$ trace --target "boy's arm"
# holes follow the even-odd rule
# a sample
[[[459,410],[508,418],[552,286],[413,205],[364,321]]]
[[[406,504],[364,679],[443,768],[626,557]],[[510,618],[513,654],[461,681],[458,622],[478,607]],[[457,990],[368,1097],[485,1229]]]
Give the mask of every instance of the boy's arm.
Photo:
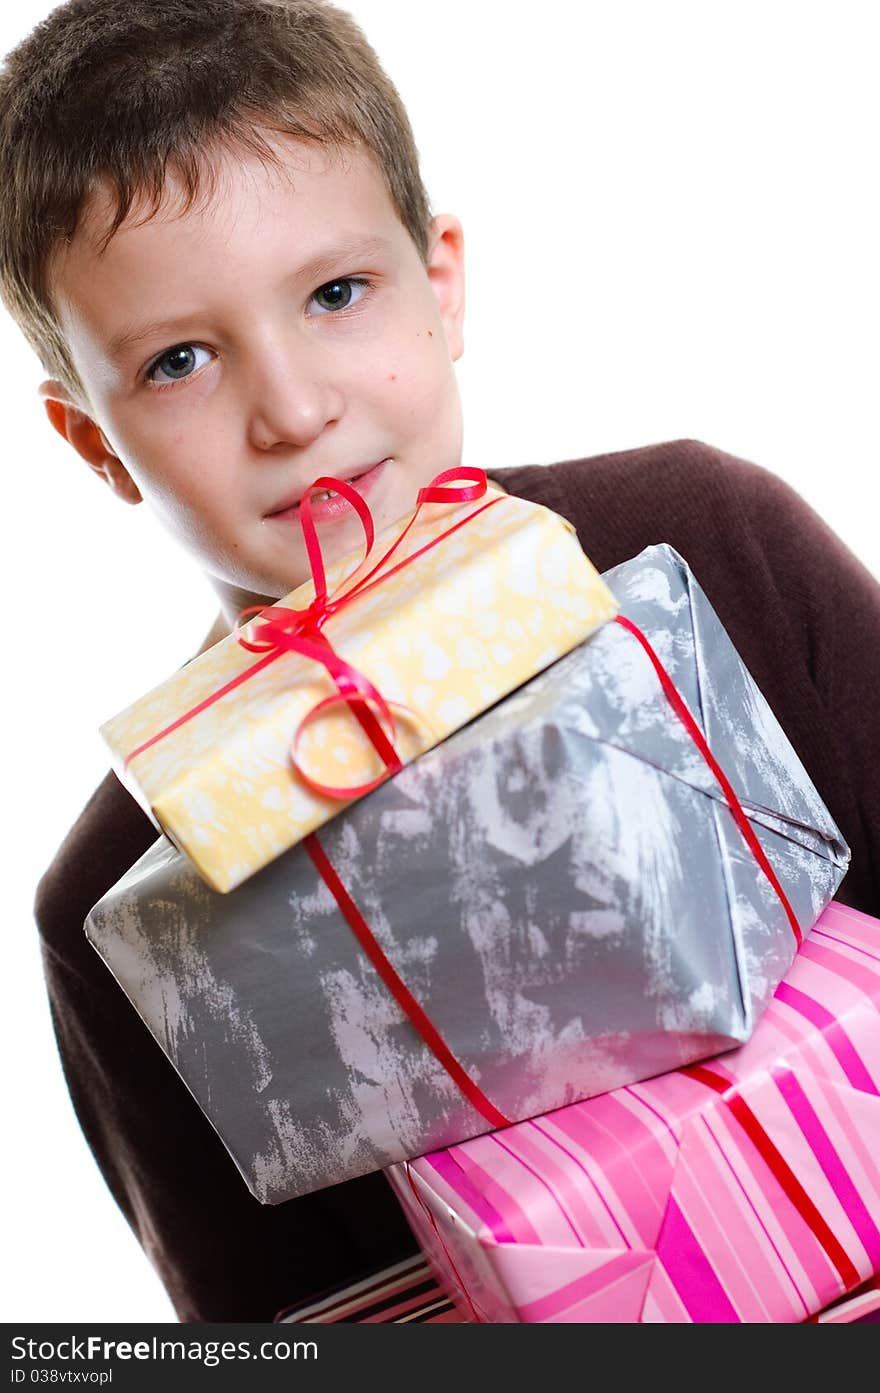
[[[114,1196],[158,1272],[181,1321],[270,1321],[279,1310],[343,1280],[354,1278],[415,1251],[417,1246],[388,1184],[380,1173],[273,1207],[255,1201],[217,1135],[85,936],[82,925],[89,909],[155,839],[155,829],[112,774],[107,776],[63,845],[39,888],[36,909],[57,1043],[74,1108],[96,1160]]]
[[[803,705],[799,725],[790,737],[850,846],[853,860],[836,898],[880,918],[880,583],[800,495],[776,475],[740,460],[731,461],[738,474],[739,491],[753,543],[754,565],[767,568],[770,577],[768,609],[754,616],[753,627],[763,629],[764,644],[770,648],[778,641],[781,653],[799,650],[819,702]],[[777,662],[763,692],[774,709],[784,708],[794,675],[787,664]]]

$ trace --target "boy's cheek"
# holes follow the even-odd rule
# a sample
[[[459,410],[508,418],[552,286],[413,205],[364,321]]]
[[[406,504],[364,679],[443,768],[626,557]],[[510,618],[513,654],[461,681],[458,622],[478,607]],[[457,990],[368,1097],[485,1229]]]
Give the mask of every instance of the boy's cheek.
[[[432,354],[429,361],[420,363],[415,357],[390,385],[390,390],[395,391],[409,421],[415,421],[427,425],[432,422],[435,429],[448,420],[454,420],[460,409],[457,384],[451,364],[448,360],[438,362]]]
[[[214,488],[206,482],[194,489],[194,478],[167,474],[152,470],[134,472],[146,500],[165,525],[178,534],[190,537],[196,542],[203,542],[217,531],[221,521],[221,499],[228,496],[219,477]]]

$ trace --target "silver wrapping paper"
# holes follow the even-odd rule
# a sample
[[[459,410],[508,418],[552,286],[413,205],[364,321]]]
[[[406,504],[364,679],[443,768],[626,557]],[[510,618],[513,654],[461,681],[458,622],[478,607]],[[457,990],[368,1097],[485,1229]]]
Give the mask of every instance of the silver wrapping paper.
[[[718,785],[668,701],[638,641],[611,622],[579,647],[320,829],[321,844],[388,957],[471,1077],[504,1115],[516,1121],[722,1051],[746,1039],[794,956],[795,940],[783,908],[736,826]],[[89,914],[87,934],[218,1132],[258,1200],[275,1203],[490,1130],[416,1032],[367,960],[302,844],[228,894],[217,894],[163,837]],[[623,612],[646,632],[732,783],[805,932],[832,898],[850,859],[840,833],[685,561],[662,544],[605,574]]]

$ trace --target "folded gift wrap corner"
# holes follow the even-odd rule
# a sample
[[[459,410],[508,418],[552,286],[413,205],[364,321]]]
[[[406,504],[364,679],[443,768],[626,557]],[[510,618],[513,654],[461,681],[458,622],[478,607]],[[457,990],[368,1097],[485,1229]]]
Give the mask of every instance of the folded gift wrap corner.
[[[880,1271],[880,921],[833,902],[819,920],[747,1044],[720,1058],[645,1081],[389,1169],[388,1175],[422,1246],[472,1318],[511,1321],[608,1320],[620,1290],[619,1319],[644,1322],[785,1323],[805,1321]]]
[[[619,603],[621,614],[644,630],[699,726],[710,749],[732,785],[753,830],[772,864],[788,861],[798,869],[785,890],[802,933],[807,932],[848,870],[851,852],[794,749],[724,629],[710,601],[685,559],[667,542],[647,547],[634,562],[623,563],[603,574]],[[796,942],[784,932],[785,908],[766,876],[755,877],[755,860],[731,823],[729,807],[719,783],[680,722],[667,722],[661,748],[654,732],[648,749],[639,730],[649,725],[652,711],[664,700],[649,664],[629,637],[614,625],[595,638],[593,664],[597,671],[604,662],[628,673],[618,684],[630,694],[626,718],[604,734],[611,743],[639,759],[656,760],[666,778],[677,779],[712,800],[711,815],[718,839],[719,863],[730,911],[731,945],[741,990],[742,1026],[735,1038],[746,1041],[795,953]]]
[[[327,593],[312,579],[243,627],[240,636],[229,635],[100,728],[118,775],[155,823],[190,860],[213,888],[226,893],[334,816],[387,772],[408,763],[567,652],[615,614],[617,603],[580,547],[572,525],[545,507],[486,487],[482,495],[417,516],[409,531],[406,518],[380,534],[381,557],[369,553],[376,577],[354,552],[327,568]],[[357,716],[338,697],[351,683],[375,705]],[[393,735],[376,714],[381,699],[397,722]],[[331,696],[339,703],[311,724],[315,708]],[[304,765],[293,765],[294,748]]]
[[[657,1255],[650,1249],[588,1248],[571,1242],[529,1242],[527,1218],[522,1213],[514,1236],[493,1212],[490,1201],[472,1191],[477,1208],[465,1217],[455,1206],[461,1197],[453,1192],[453,1205],[444,1201],[442,1172],[447,1164],[454,1165],[452,1148],[449,1154],[424,1157],[424,1170],[405,1165],[392,1167],[388,1177],[428,1259],[464,1317],[479,1323],[632,1323],[641,1320]],[[437,1164],[428,1183],[427,1167]]]

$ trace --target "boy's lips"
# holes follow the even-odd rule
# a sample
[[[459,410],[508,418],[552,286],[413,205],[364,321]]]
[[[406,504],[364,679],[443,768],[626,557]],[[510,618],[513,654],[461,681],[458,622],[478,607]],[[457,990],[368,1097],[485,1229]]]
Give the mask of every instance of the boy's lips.
[[[318,493],[311,496],[311,509],[313,517],[318,521],[354,511],[353,507],[345,497],[339,494],[332,498]],[[350,476],[326,474],[326,477],[336,477],[349,484],[360,494],[364,496],[370,491],[387,464],[389,459],[384,459],[376,464],[370,465]],[[265,516],[268,519],[283,521],[299,519],[302,493],[297,493]]]

